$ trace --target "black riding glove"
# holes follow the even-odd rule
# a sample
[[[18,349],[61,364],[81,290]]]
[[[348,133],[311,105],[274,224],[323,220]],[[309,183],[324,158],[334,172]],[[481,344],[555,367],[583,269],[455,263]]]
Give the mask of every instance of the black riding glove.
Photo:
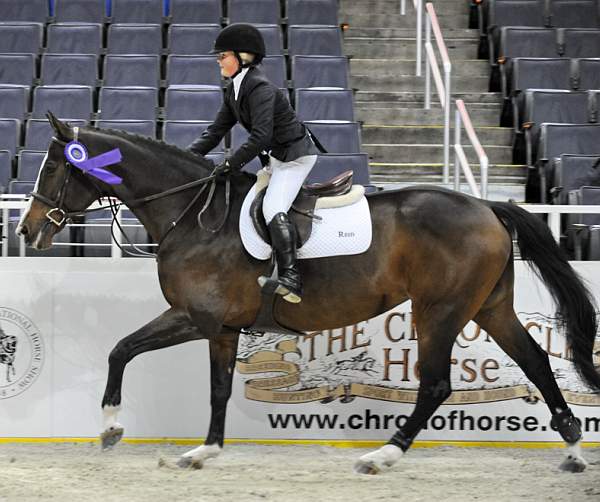
[[[232,173],[233,169],[230,165],[228,160],[226,160],[221,163],[217,165],[216,166],[213,172],[214,176],[224,176]]]

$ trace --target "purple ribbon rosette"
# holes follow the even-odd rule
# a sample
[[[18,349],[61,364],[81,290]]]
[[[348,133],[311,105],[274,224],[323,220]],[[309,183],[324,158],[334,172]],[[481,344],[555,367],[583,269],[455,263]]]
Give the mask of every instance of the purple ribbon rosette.
[[[70,163],[84,172],[93,176],[109,184],[113,185],[122,183],[122,178],[102,167],[118,163],[123,159],[119,148],[115,149],[90,158],[86,147],[78,141],[71,141],[65,147],[64,151],[66,158]]]

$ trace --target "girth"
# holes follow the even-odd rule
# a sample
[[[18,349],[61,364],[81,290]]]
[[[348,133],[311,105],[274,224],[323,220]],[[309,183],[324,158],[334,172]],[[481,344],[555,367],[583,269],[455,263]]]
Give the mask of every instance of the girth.
[[[329,197],[343,195],[349,192],[352,187],[353,171],[349,170],[323,183],[317,183],[303,186],[293,203],[289,215],[291,221],[296,229],[297,237],[297,247],[300,248],[311,236],[313,219],[315,219],[314,210],[319,197]],[[271,243],[267,226],[262,209],[267,187],[264,187],[256,196],[250,208],[250,215],[257,232],[262,239],[269,244]]]

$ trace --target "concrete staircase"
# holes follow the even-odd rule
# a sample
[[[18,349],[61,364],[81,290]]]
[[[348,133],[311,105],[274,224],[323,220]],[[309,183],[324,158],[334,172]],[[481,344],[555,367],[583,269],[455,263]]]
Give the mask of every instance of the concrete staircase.
[[[357,91],[355,97],[356,118],[363,123],[362,138],[363,150],[369,154],[372,182],[378,185],[394,187],[422,183],[442,184],[443,150],[443,114],[434,91],[431,110],[424,110],[424,77],[415,77],[416,51],[416,15],[411,0],[407,0],[407,16],[400,16],[400,0],[340,0],[340,20],[350,25],[344,36],[345,53],[351,56],[351,84]],[[469,0],[438,0],[434,3],[452,64],[452,97],[464,100],[480,141],[490,160],[489,178],[491,198],[503,200],[510,198],[520,201],[524,200],[525,166],[512,166],[511,141],[511,129],[498,127],[501,109],[501,94],[487,92],[489,73],[488,61],[477,59],[478,31],[468,29]],[[465,148],[467,156],[478,179],[478,161],[470,148]],[[454,109],[450,121],[454,125]],[[450,159],[453,163],[454,156],[452,151]]]

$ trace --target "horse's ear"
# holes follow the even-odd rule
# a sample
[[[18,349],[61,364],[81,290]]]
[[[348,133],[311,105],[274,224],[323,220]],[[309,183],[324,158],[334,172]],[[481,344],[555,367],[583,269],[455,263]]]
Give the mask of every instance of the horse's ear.
[[[55,116],[49,110],[46,114],[50,123],[50,124],[54,130],[57,138],[65,141],[69,141],[73,139],[73,132],[71,127],[67,123],[63,122]]]

